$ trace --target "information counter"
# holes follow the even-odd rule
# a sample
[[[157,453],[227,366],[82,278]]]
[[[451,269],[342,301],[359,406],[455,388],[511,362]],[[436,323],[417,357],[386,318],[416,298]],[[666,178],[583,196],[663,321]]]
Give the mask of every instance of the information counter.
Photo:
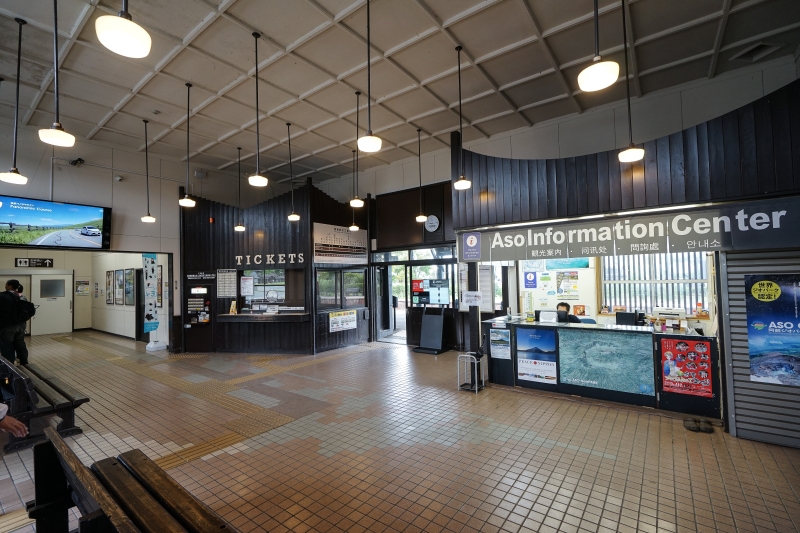
[[[717,338],[697,335],[660,333],[647,326],[624,326],[601,324],[528,322],[523,319],[501,320],[484,321],[484,327],[488,329],[489,365],[489,381],[498,384],[531,388],[720,418]]]

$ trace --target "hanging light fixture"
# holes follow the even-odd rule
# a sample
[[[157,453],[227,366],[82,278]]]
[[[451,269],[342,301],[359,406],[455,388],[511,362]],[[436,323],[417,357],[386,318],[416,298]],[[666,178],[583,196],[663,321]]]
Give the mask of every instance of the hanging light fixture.
[[[623,34],[625,57],[625,81],[626,87],[629,130],[629,144],[626,150],[619,152],[618,156],[619,162],[628,163],[638,161],[643,159],[644,155],[644,149],[635,147],[633,143],[632,130],[631,100],[630,93],[630,86],[628,70],[628,50],[627,39],[626,16],[624,0],[623,1],[622,10]]]
[[[350,232],[354,232],[359,230],[359,226],[355,222],[355,208],[351,208],[352,212],[352,224],[349,228]],[[356,170],[357,150],[353,150],[353,172],[355,176]]]
[[[419,212],[420,214],[416,216],[415,220],[419,223],[423,223],[427,221],[427,216],[423,214],[422,184],[422,176],[421,153],[421,128],[417,128],[418,138],[418,150],[419,172],[419,198],[420,208]]]
[[[155,223],[157,219],[150,214],[149,180],[149,169],[148,146],[148,141],[147,128],[148,120],[145,119],[143,120],[145,132],[145,150],[146,172],[146,184],[147,206],[147,215],[142,217],[141,221],[145,223]]]
[[[258,97],[259,93],[258,80],[258,44],[261,34],[253,31],[252,35],[255,40],[255,73],[256,91],[255,95],[256,125],[256,172],[248,177],[248,181],[251,186],[260,187],[266,187],[269,179],[261,174],[260,163],[260,138],[259,101]]]
[[[353,182],[354,196],[349,202],[352,208],[360,208],[364,206],[364,200],[358,197],[358,155],[356,152],[356,160],[355,169],[353,177]],[[360,96],[361,91],[356,91],[355,93],[357,97],[356,118],[356,126],[357,140],[360,131],[359,124]]]
[[[50,128],[44,128],[39,130],[39,137],[41,141],[51,145],[63,147],[73,147],[75,142],[75,137],[65,131],[60,123],[59,95],[58,84],[58,73],[59,69],[58,62],[58,32],[57,25],[58,15],[57,0],[53,0],[54,10],[54,28],[53,32],[54,40],[53,48],[54,56],[54,83],[55,105],[55,121]]]
[[[13,184],[26,184],[29,179],[19,173],[16,162],[17,158],[17,144],[19,116],[20,82],[21,49],[22,37],[22,28],[27,22],[19,17],[14,20],[19,24],[16,81],[16,98],[14,118],[13,146],[12,151],[12,164],[10,170],[7,172],[0,173],[0,181]]]
[[[142,58],[148,56],[151,46],[151,38],[147,31],[132,21],[132,17],[128,12],[128,0],[122,0],[122,9],[117,16],[109,15],[102,16],[96,19],[95,26],[98,39],[104,46],[113,52],[126,57],[135,58]]]
[[[196,201],[189,197],[190,161],[190,131],[189,127],[190,115],[190,90],[193,84],[189,83],[186,83],[187,91],[187,131],[186,138],[187,136],[186,159],[186,181],[185,194],[184,198],[179,199],[179,205],[183,207],[193,207],[196,205]]]
[[[289,155],[289,163],[290,175],[291,189],[292,211],[288,217],[288,221],[295,222],[300,220],[300,216],[295,212],[294,203],[293,170],[292,164],[291,141],[291,136],[290,129],[291,123],[286,122],[288,139]]]
[[[594,19],[595,41],[595,55],[592,65],[584,69],[578,76],[578,83],[581,90],[585,92],[591,92],[601,90],[610,86],[619,78],[619,64],[613,61],[604,61],[600,55],[599,38],[599,19],[598,0],[594,0]]]
[[[458,62],[458,83],[459,105],[459,124],[460,142],[459,165],[460,169],[459,178],[453,185],[456,190],[468,190],[471,186],[471,181],[466,178],[464,171],[463,127],[462,110],[462,94],[461,71],[461,64],[460,55],[462,48],[460,45],[455,48],[457,52]]]
[[[238,161],[237,184],[237,218],[240,220],[234,228],[234,232],[244,232],[246,228],[241,220],[242,216],[240,203],[241,205],[241,152],[242,148],[237,146],[238,156]]]
[[[382,144],[382,140],[373,134],[371,128],[371,49],[370,26],[370,1],[367,0],[367,48],[368,54],[367,69],[368,79],[367,83],[368,109],[368,126],[366,135],[357,140],[358,148],[363,152],[368,153],[378,152],[381,148]]]

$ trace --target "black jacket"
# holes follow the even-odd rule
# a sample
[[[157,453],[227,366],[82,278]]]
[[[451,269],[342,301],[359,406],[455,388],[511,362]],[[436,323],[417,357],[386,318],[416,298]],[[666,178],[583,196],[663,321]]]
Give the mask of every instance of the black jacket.
[[[16,294],[9,291],[3,291],[0,295],[0,327],[7,327],[17,325],[17,323],[14,319],[14,309],[16,302],[19,298]]]

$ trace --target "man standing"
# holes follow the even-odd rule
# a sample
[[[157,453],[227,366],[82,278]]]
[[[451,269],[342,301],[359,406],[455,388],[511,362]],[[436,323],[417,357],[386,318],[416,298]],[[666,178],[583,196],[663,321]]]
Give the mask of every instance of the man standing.
[[[19,297],[16,291],[20,284],[17,280],[13,279],[7,281],[4,292],[0,293],[0,355],[12,363],[16,360],[14,342],[19,328],[19,324],[15,317],[15,307]]]
[[[18,363],[23,366],[28,364],[28,350],[25,341],[25,337],[27,322],[22,322],[18,325],[18,329],[14,337],[13,346],[15,350]],[[24,288],[22,284],[19,284],[16,290],[20,300],[27,301],[27,299],[23,294]]]

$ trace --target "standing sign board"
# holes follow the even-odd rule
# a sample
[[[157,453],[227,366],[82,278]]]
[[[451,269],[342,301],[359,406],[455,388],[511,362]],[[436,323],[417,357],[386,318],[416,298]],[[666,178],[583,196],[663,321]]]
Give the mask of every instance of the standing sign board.
[[[744,275],[750,370],[750,381],[800,387],[800,274],[768,274],[766,275]]]
[[[144,315],[144,333],[148,333],[157,330],[159,325],[157,310],[158,292],[158,282],[157,261],[156,254],[152,253],[144,253],[142,256],[143,269],[144,301],[145,306]]]

